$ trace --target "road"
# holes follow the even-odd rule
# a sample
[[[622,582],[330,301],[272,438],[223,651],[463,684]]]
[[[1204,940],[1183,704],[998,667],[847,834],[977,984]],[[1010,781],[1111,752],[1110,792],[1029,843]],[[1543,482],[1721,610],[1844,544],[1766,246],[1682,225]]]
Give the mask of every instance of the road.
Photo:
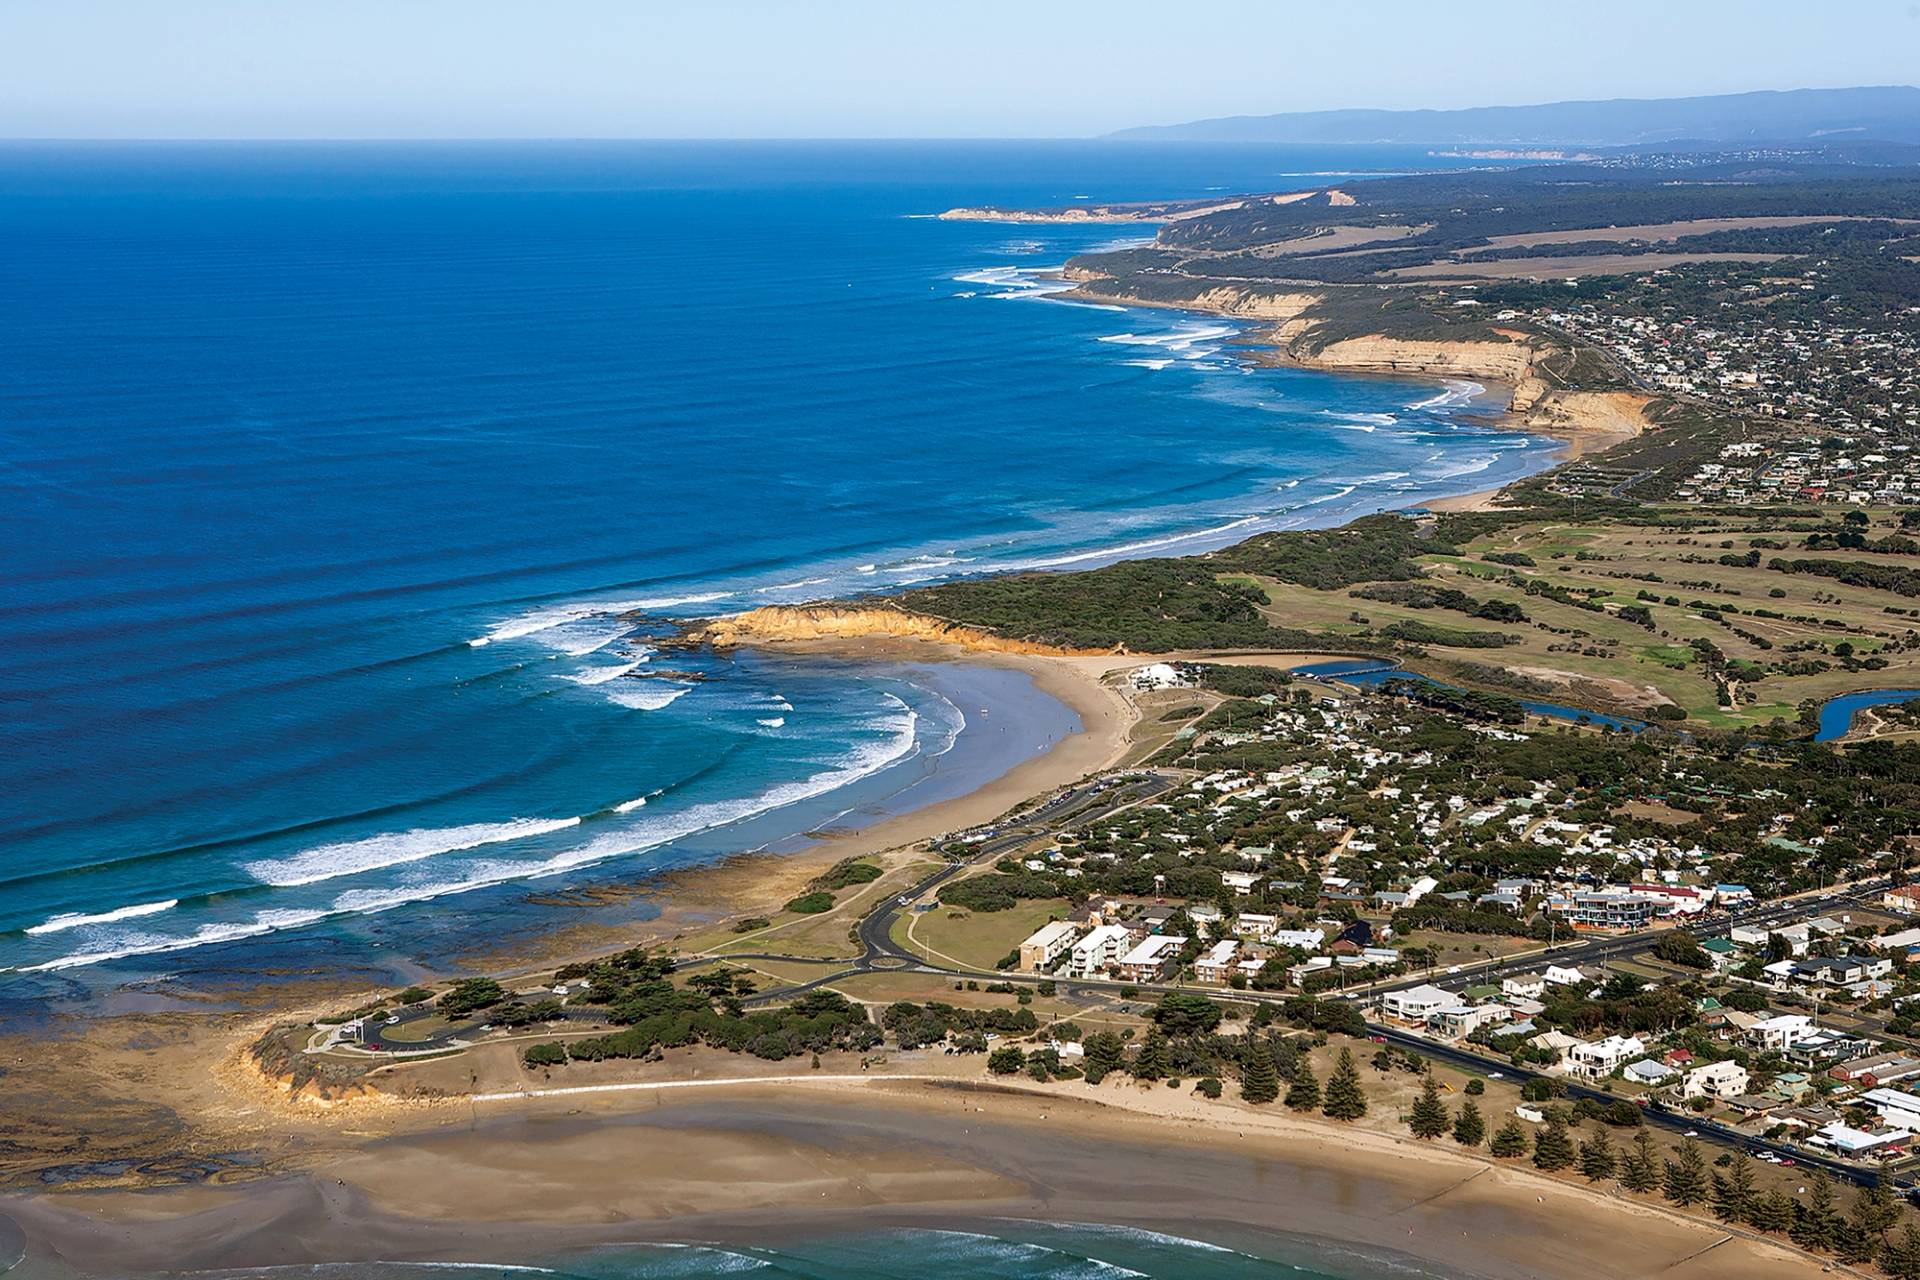
[[[1102,978],[1062,978],[943,965],[910,950],[894,939],[893,929],[902,912],[929,898],[942,884],[1072,825],[1084,825],[1167,794],[1185,776],[1173,771],[1150,770],[1084,782],[1061,791],[1032,810],[989,828],[973,846],[972,857],[940,867],[901,893],[888,895],[863,917],[855,930],[861,953],[833,971],[806,981],[758,991],[743,1002],[750,1006],[786,1002],[802,994],[874,972],[917,972],[957,981],[988,979],[1028,986],[1048,981],[1067,999],[1157,998],[1165,994],[1196,991],[1177,983],[1128,983]],[[1367,1002],[1441,977],[1454,982],[1470,977],[1494,978],[1511,968],[1537,969],[1544,962],[1572,966],[1596,965],[1646,951],[1658,935],[1644,933],[1616,936],[1586,936],[1543,949],[1385,981],[1324,998]],[[1617,1103],[1621,1096],[1556,1075],[1549,1075],[1373,1019],[1366,1023],[1375,1040],[1469,1071],[1521,1081],[1546,1078],[1572,1098]],[[1846,1181],[1870,1185],[1877,1173],[1686,1114],[1646,1105],[1641,1113],[1648,1124],[1749,1153],[1768,1152]],[[1716,932],[1745,924],[1764,924],[1864,902],[1890,882],[1877,880],[1710,917]],[[472,1020],[389,1052],[399,1055],[458,1048],[484,1024]],[[1198,990],[1244,1005],[1281,1005],[1299,992],[1224,991],[1209,987]],[[735,961],[820,961],[770,952],[693,957],[681,962],[682,969]],[[588,1007],[565,1010],[569,1021],[600,1021],[604,1012]],[[426,1010],[402,1016],[403,1024],[431,1014]]]

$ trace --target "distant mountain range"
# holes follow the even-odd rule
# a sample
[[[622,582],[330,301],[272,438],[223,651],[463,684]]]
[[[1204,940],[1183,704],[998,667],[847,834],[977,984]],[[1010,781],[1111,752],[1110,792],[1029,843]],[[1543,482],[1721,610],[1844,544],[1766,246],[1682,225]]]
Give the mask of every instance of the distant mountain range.
[[[1314,144],[1390,143],[1483,146],[1597,146],[1638,147],[1674,143],[1753,144],[1764,143],[1878,141],[1920,143],[1920,87],[1890,86],[1837,89],[1810,89],[1662,99],[1622,99],[1447,110],[1343,110],[1232,117],[1121,130],[1108,137],[1135,140],[1248,141]]]

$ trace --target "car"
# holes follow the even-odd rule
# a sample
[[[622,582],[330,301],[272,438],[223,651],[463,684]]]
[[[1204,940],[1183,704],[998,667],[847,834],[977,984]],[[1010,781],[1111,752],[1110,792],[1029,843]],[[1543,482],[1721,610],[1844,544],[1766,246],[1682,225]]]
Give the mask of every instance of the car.
[[[899,905],[910,905],[912,901],[912,895],[901,895],[897,900]]]
[[[1371,1042],[1384,1044],[1387,1041],[1385,1035],[1373,1034],[1368,1037]]]
[[[1487,1078],[1497,1080],[1504,1079],[1503,1073],[1496,1071],[1488,1072]]]
[[[398,1015],[390,1015],[385,1020],[385,1025],[394,1025],[402,1021]]]
[[[1695,1138],[1699,1136],[1697,1129],[1688,1129],[1684,1134],[1685,1137],[1690,1138]]]
[[[1778,1162],[1784,1167],[1791,1167],[1795,1165],[1796,1161],[1790,1157],[1781,1157]]]

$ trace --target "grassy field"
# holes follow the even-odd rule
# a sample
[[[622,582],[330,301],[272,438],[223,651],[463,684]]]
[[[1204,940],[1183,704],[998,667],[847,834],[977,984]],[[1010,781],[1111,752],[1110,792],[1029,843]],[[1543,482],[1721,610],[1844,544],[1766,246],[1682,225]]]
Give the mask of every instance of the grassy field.
[[[1641,713],[1662,702],[1677,704],[1696,723],[1723,728],[1760,726],[1775,718],[1793,722],[1802,703],[1862,689],[1920,687],[1920,646],[1906,647],[1908,631],[1920,621],[1900,614],[1920,601],[1884,590],[1768,569],[1769,559],[1818,558],[1920,570],[1920,556],[1801,549],[1802,537],[1762,514],[1720,516],[1688,530],[1627,523],[1528,523],[1472,540],[1458,554],[1421,557],[1431,585],[1459,590],[1479,601],[1511,603],[1526,615],[1526,622],[1493,622],[1444,608],[1425,608],[1259,578],[1272,624],[1349,637],[1407,622],[1503,635],[1511,642],[1493,649],[1429,643],[1411,665],[1435,676],[1605,710]],[[1724,655],[1735,702],[1723,706],[1714,673],[1695,642],[1708,642]],[[1567,590],[1602,605],[1601,613],[1527,591],[1529,584]],[[1523,552],[1535,565],[1510,567],[1483,559],[1491,552]],[[1892,512],[1874,512],[1869,539],[1897,531]],[[1619,611],[1637,605],[1651,613],[1651,629]],[[1756,567],[1719,562],[1752,551],[1761,557]],[[1782,671],[1785,662],[1825,663],[1827,670]],[[1857,659],[1883,658],[1884,668],[1866,670]],[[1850,644],[1854,663],[1835,651]],[[1782,617],[1754,616],[1756,608]]]
[[[768,926],[745,933],[733,933],[730,926],[718,926],[687,938],[680,946],[682,951],[723,956],[746,952],[766,952],[819,959],[850,958],[859,955],[859,947],[848,935],[875,905],[889,895],[904,892],[940,864],[921,851],[906,851],[864,861],[880,861],[888,868],[880,880],[835,891],[833,909],[813,915],[782,911],[770,916]]]
[[[960,966],[989,970],[1028,936],[1050,920],[1064,917],[1070,906],[1064,898],[1024,900],[1001,912],[974,912],[943,905],[914,917],[902,936],[915,949],[937,959],[943,959]]]

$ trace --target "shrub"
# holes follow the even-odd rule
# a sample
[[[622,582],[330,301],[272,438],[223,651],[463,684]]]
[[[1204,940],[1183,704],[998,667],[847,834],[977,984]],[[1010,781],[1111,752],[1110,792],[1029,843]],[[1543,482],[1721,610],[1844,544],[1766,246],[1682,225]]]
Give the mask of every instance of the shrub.
[[[818,914],[830,910],[834,904],[833,893],[822,890],[815,890],[802,894],[785,904],[786,910],[800,914]]]

